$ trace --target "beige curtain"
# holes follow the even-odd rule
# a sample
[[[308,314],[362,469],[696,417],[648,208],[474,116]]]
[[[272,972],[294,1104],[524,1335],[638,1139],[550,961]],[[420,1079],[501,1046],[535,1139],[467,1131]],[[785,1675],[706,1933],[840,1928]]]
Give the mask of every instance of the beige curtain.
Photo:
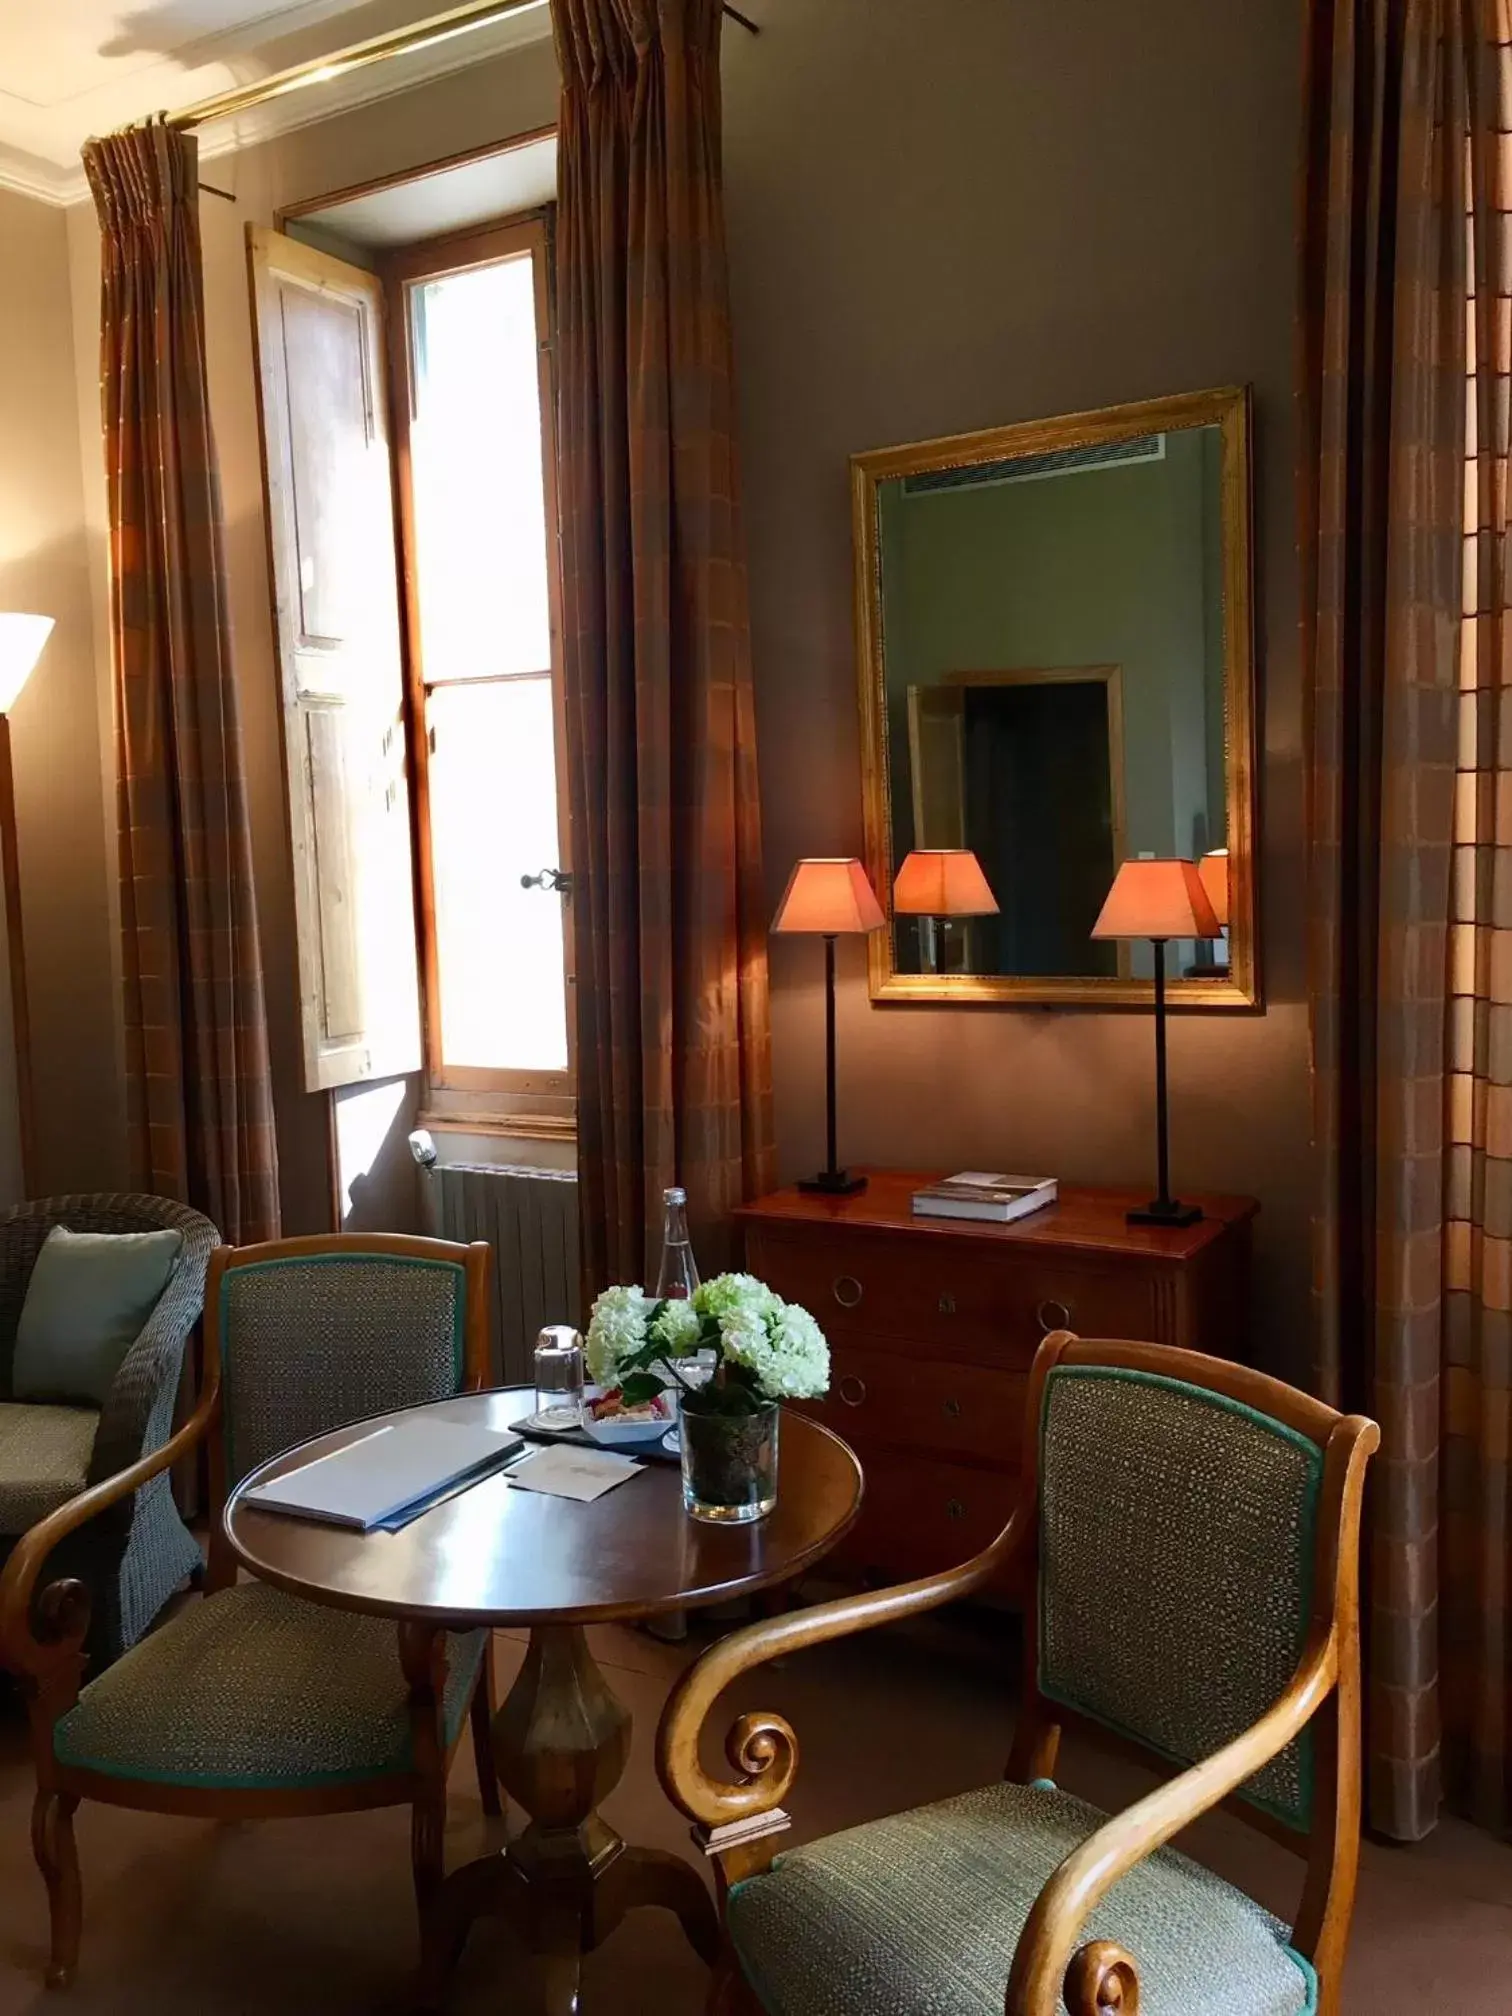
[[[552,0],[562,78],[558,265],[561,503],[564,568],[564,655],[574,839],[579,1154],[586,1287],[643,1279],[656,1262],[664,1185],[686,1185],[696,1254],[707,1273],[733,1251],[730,1209],[772,1181],[766,925],[720,169],[719,0]]]
[[[280,1219],[272,1099],[236,691],[230,661],[217,478],[209,422],[195,142],[156,122],[87,145],[84,158],[102,232],[102,397],[108,490],[129,1137],[136,1186],[201,1208],[232,1243],[276,1236]]]
[[[1387,1834],[1416,1839],[1435,1823],[1445,1776],[1468,1803],[1506,1771],[1500,1732],[1472,1728],[1466,1687],[1509,1689],[1502,1631],[1511,1563],[1504,1510],[1506,1351],[1489,1295],[1499,1242],[1487,1131],[1489,1079],[1509,1062],[1493,1000],[1502,978],[1498,904],[1512,917],[1495,843],[1507,751],[1495,741],[1503,590],[1506,401],[1487,345],[1467,357],[1467,214],[1478,279],[1475,328],[1498,326],[1490,301],[1505,290],[1497,185],[1503,0],[1317,0],[1311,9],[1302,310],[1304,641],[1308,659],[1311,984],[1315,1133],[1321,1182],[1315,1249],[1321,1391],[1378,1416],[1384,1436],[1370,1491],[1367,1563],[1367,1780],[1370,1818]],[[1466,368],[1480,429],[1466,482]],[[1466,553],[1482,621],[1461,622]]]

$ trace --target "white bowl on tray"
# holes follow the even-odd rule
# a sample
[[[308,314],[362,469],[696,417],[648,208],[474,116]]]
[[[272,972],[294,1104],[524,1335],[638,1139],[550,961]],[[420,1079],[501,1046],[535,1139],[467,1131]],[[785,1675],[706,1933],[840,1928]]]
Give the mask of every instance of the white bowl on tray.
[[[660,1403],[666,1409],[650,1418],[626,1418],[613,1416],[598,1420],[594,1417],[589,1406],[585,1403],[582,1420],[583,1431],[599,1446],[626,1450],[638,1445],[653,1445],[661,1440],[678,1421],[675,1403],[663,1395]]]

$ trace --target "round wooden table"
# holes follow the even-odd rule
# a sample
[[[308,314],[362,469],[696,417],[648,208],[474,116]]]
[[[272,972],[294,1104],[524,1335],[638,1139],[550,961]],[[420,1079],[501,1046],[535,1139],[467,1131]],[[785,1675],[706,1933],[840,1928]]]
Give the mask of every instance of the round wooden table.
[[[422,1930],[422,2002],[435,2007],[473,1919],[488,1912],[506,1916],[521,1930],[539,1958],[545,2016],[574,2016],[581,1955],[599,1945],[632,1907],[656,1904],[674,1910],[694,1948],[713,1963],[718,1927],[708,1891],[694,1866],[676,1854],[626,1845],[598,1812],[626,1768],[631,1722],[589,1651],[583,1625],[697,1608],[791,1581],[835,1546],[860,1511],[863,1479],[854,1453],[828,1429],[786,1409],[782,1415],[778,1504],[770,1516],[751,1525],[722,1527],[695,1522],[683,1512],[678,1465],[646,1462],[643,1472],[588,1505],[521,1489],[494,1475],[433,1508],[397,1533],[359,1533],[256,1510],[244,1497],[250,1487],[370,1433],[376,1421],[354,1424],[284,1453],[245,1478],[225,1505],[225,1529],[235,1553],[255,1576],[316,1603],[395,1618],[405,1667],[412,1680],[429,1672],[437,1635],[449,1629],[527,1624],[531,1641],[517,1680],[491,1722],[498,1779],[528,1815],[528,1826],[506,1849],[453,1872],[427,1907]],[[460,1397],[378,1418],[394,1423],[419,1414],[502,1430],[532,1410],[532,1389],[505,1389]]]

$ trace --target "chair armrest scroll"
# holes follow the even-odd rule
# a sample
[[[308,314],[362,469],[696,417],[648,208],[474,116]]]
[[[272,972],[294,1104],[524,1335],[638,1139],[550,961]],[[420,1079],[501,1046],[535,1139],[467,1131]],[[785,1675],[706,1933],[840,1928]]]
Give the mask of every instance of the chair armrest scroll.
[[[700,1762],[700,1737],[710,1710],[727,1687],[742,1674],[775,1658],[929,1611],[977,1589],[1014,1558],[1031,1527],[1028,1512],[1021,1505],[999,1536],[981,1553],[958,1567],[906,1584],[841,1599],[748,1626],[714,1645],[688,1670],[670,1696],[657,1731],[657,1766],[667,1796],[694,1824],[711,1831],[772,1812],[781,1805],[797,1771],[797,1738],[786,1720],[774,1714],[747,1714],[730,1731],[725,1751],[737,1776],[733,1781],[710,1777]]]
[[[1037,1898],[1020,1937],[1007,1989],[1005,2016],[1056,2016],[1063,1991],[1073,2016],[1093,2015],[1103,2007],[1137,2009],[1138,1984],[1130,1956],[1102,1941],[1076,1951],[1087,1914],[1128,1871],[1236,1789],[1291,1742],[1321,1706],[1339,1677],[1339,1642],[1335,1629],[1326,1626],[1310,1641],[1286,1690],[1261,1719],[1217,1752],[1110,1819],[1061,1862]],[[1123,2002],[1088,1999],[1105,1979],[1126,1997]]]
[[[0,1577],[0,1656],[24,1671],[33,1671],[54,1637],[49,1627],[38,1632],[34,1606],[36,1583],[47,1560],[65,1538],[92,1519],[130,1496],[200,1442],[219,1414],[219,1386],[205,1393],[193,1415],[161,1447],[110,1477],[86,1488],[27,1531],[15,1546]],[[78,1605],[71,1598],[54,1622],[77,1621]],[[48,1605],[49,1591],[35,1601],[43,1609],[58,1610],[58,1604]]]

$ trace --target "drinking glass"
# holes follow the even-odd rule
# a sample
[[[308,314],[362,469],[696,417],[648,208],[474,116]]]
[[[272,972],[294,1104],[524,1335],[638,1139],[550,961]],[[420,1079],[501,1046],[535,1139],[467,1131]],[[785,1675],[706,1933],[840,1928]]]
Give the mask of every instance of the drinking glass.
[[[584,1382],[584,1353],[581,1335],[570,1325],[549,1325],[540,1330],[534,1354],[537,1424],[543,1428],[565,1430],[581,1426]]]

